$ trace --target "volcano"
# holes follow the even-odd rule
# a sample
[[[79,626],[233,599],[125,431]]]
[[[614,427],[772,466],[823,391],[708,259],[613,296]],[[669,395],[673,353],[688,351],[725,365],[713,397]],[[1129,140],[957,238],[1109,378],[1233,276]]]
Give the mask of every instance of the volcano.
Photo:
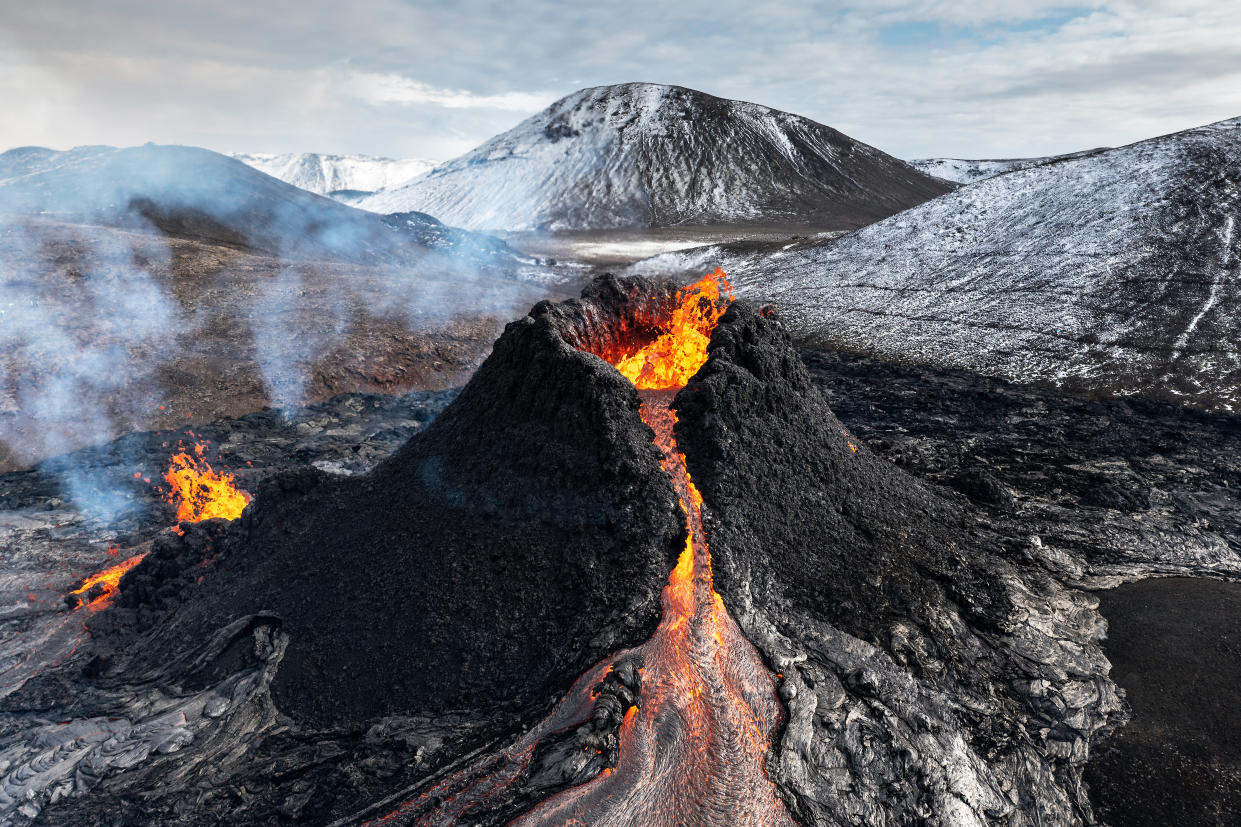
[[[731,301],[722,273],[683,287],[641,279],[600,278],[577,300],[541,303],[506,328],[486,362],[442,415],[363,478],[339,478],[309,468],[268,478],[239,520],[183,524],[184,535],[165,534],[121,581],[114,605],[92,618],[89,659],[77,680],[117,699],[156,685],[180,698],[177,750],[133,757],[126,732],[94,767],[80,795],[51,802],[41,818],[52,824],[96,824],[118,813],[133,820],[236,824],[271,821],[495,824],[880,823],[939,818],[949,823],[1078,824],[1092,817],[1080,776],[1094,739],[1124,718],[1101,650],[1097,601],[1018,561],[1011,544],[959,497],[915,479],[870,453],[835,418],[812,383],[775,311]],[[80,690],[49,675],[9,695],[8,709],[45,704],[83,708],[62,693]]]
[[[825,230],[853,229],[950,191],[954,186],[924,174],[901,161],[813,120],[750,103],[723,99],[683,87],[643,83],[588,88],[561,99],[537,115],[401,187],[380,192],[358,203],[362,208],[384,213],[418,210],[465,228],[497,230],[565,230],[735,223],[808,225]]]

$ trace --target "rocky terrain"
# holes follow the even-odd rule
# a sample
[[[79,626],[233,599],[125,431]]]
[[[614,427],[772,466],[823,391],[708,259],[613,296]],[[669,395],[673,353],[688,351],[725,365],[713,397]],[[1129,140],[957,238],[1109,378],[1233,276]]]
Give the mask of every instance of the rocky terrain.
[[[1109,628],[1103,651],[1113,664],[1112,677],[1124,691],[1133,720],[1097,745],[1084,775],[1097,818],[1116,827],[1174,824],[1229,825],[1241,812],[1237,796],[1236,722],[1232,689],[1241,666],[1237,645],[1241,631],[1234,608],[1241,596],[1241,528],[1237,516],[1241,419],[1139,399],[1093,401],[983,377],[963,371],[900,366],[848,353],[801,351],[817,385],[857,439],[916,476],[954,488],[1026,540],[1018,547],[1025,561],[1096,593]]]
[[[1112,760],[1088,788],[1075,782],[1107,731],[1125,719],[1100,647],[1102,627],[1092,590],[1155,574],[1237,575],[1241,429],[1235,418],[1142,401],[1091,401],[959,372],[911,368],[844,353],[788,350],[778,324],[737,307],[720,325],[708,365],[680,398],[678,435],[705,500],[704,517],[724,603],[765,656],[790,717],[773,752],[772,776],[798,819],[925,817],[951,822],[1080,823],[1120,798],[1095,799],[1133,760]],[[494,751],[497,719],[536,722],[517,706],[489,704],[486,715],[425,716],[408,708],[365,726],[305,728],[306,714],[287,676],[298,620],[313,604],[297,602],[241,625],[190,659],[144,661],[136,646],[94,661],[99,646],[22,684],[6,677],[5,747],[10,766],[40,767],[5,777],[6,813],[45,806],[44,823],[95,823],[104,811],[141,819],[163,811],[215,821],[227,812],[249,823],[296,816],[318,824],[355,811],[378,817],[430,784],[467,744]],[[331,559],[359,559],[338,531],[388,531],[408,518],[315,522],[319,509],[363,491],[376,507],[425,489],[429,458],[457,456],[439,490],[482,505],[481,520],[521,521],[504,484],[482,499],[468,497],[471,476],[525,461],[514,443],[499,435],[477,460],[474,433],[500,425],[499,434],[592,421],[590,434],[626,434],[624,391],[600,361],[541,338],[577,315],[535,309],[432,432],[425,424],[452,396],[342,397],[286,419],[273,411],[197,429],[271,509],[298,511],[319,552],[306,577],[267,583],[279,591],[325,589],[317,599],[344,600],[353,580],[321,582]],[[10,580],[9,641],[27,648],[55,614],[55,596],[121,533],[126,549],[150,542],[169,516],[129,469],[154,477],[178,433],[138,435],[63,463],[96,467],[131,494],[128,515],[112,530],[67,509],[56,465],[0,478],[7,496],[5,556],[25,561]],[[126,582],[131,596],[91,620],[91,629],[121,642],[184,599],[193,616],[222,595],[245,596],[249,577],[223,589],[232,569],[254,573],[235,540],[245,536],[274,550],[287,543],[258,509],[226,532],[212,523],[155,543],[161,567],[140,566]],[[595,466],[566,434],[544,440],[535,476],[564,459],[575,479]],[[259,481],[271,470],[315,464],[325,470],[358,474],[415,433],[423,433],[370,476],[351,483],[307,470]],[[524,399],[510,380],[531,366],[550,372],[519,408],[502,414],[503,399]],[[510,801],[558,789],[530,775]],[[397,578],[403,593],[416,600],[423,571],[410,569]],[[775,519],[773,508],[817,514],[814,539],[802,519]],[[409,540],[403,530],[371,546],[390,556]],[[382,600],[343,610],[346,617],[391,611]],[[575,702],[559,707],[562,725],[591,714]],[[50,588],[23,602],[23,584],[46,577]],[[468,671],[482,687],[499,662],[480,663]],[[531,673],[506,681],[505,698],[518,698]],[[579,398],[580,379],[568,379],[571,364],[596,390]],[[218,789],[187,804],[178,788]],[[783,555],[753,554],[752,543],[788,549]],[[555,670],[563,693],[580,672]],[[159,776],[161,795],[138,795]],[[420,677],[448,686],[462,675]],[[172,689],[167,670],[188,670]],[[607,692],[633,692],[628,677]],[[1128,752],[1149,765],[1159,754]],[[203,583],[179,575],[187,563]],[[228,779],[249,778],[244,795]],[[583,687],[602,677],[587,669]],[[1191,716],[1181,726],[1211,726]],[[578,482],[575,497],[596,489]],[[780,495],[755,498],[750,487]]]
[[[682,87],[633,83],[582,90],[561,100],[521,124],[402,187],[386,190],[359,202],[360,207],[382,213],[419,210],[456,226],[492,230],[562,230],[685,225],[793,223],[822,230],[854,229],[949,191],[952,185],[923,174],[903,162],[809,119],[745,102],[725,100]]]
[[[1241,354],[1236,347],[1241,302],[1237,230],[1241,214],[1241,120],[1234,119],[1102,152],[1001,175],[971,185],[834,240],[743,243],[664,254],[634,266],[634,273],[693,273],[723,266],[741,295],[778,304],[799,342],[879,355],[894,360],[952,367],[1102,396],[1142,395],[1217,410],[1236,410],[1241,403]]]

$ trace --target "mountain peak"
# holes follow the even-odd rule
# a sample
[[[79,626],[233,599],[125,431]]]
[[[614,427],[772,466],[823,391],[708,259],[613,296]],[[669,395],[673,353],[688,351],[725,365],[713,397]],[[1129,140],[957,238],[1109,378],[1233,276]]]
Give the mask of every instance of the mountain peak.
[[[755,104],[725,99],[683,87],[648,83],[627,83],[579,90],[504,133],[397,189],[378,193],[359,205],[380,213],[416,209],[464,227],[511,230],[555,230],[732,223],[788,223],[832,229],[852,229],[947,192],[951,186],[923,174],[903,162],[810,119]]]

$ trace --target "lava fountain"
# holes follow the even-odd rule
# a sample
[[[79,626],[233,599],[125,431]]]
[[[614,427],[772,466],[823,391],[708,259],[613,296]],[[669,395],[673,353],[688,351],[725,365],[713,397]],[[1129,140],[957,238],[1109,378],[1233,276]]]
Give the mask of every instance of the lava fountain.
[[[166,496],[168,502],[176,506],[178,521],[197,522],[212,518],[237,519],[250,501],[250,496],[246,491],[238,489],[233,474],[225,472],[216,472],[204,458],[206,445],[200,441],[194,447],[193,454],[183,451],[176,454],[170,459],[170,466],[164,477],[169,486]]]
[[[168,502],[177,506],[177,521],[196,522],[214,518],[237,519],[250,501],[250,494],[236,487],[234,476],[230,472],[216,472],[204,458],[206,445],[200,441],[194,446],[193,455],[184,451],[174,454],[164,478],[170,487],[165,496]],[[87,606],[93,611],[107,607],[117,592],[121,578],[145,558],[148,552],[142,551],[108,568],[89,576],[65,597],[71,607]],[[116,554],[114,548],[108,553]]]
[[[548,797],[511,823],[517,825],[687,825],[691,824],[786,825],[794,824],[766,771],[766,757],[783,712],[775,693],[775,681],[714,590],[710,551],[703,523],[702,501],[676,443],[673,398],[705,362],[711,333],[731,299],[731,287],[720,270],[677,292],[671,304],[653,318],[610,320],[602,325],[608,333],[577,345],[615,366],[639,390],[641,418],[651,429],[686,519],[687,540],[662,594],[662,618],[653,636],[638,649],[619,653],[583,676],[552,714],[512,746],[446,778],[377,823],[465,824],[529,770],[539,739],[574,725],[590,712],[591,699],[599,694],[599,679],[625,663],[642,662],[639,698],[625,713],[619,729],[619,754],[614,766],[605,766],[594,778]]]

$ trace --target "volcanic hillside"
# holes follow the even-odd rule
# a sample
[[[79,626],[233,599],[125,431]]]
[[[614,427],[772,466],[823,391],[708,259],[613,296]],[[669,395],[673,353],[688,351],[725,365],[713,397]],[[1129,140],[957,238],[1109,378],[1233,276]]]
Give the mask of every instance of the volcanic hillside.
[[[423,259],[430,249],[451,249],[453,253],[514,271],[519,263],[515,254],[498,240],[447,228],[429,216],[414,214],[384,218],[345,206],[280,181],[234,159],[197,147],[147,145],[136,148],[82,147],[62,152],[36,147],[19,148],[0,154],[0,214],[35,215],[66,221],[136,229],[157,228],[167,235],[221,244],[288,259],[326,259],[371,265],[410,265]]]
[[[1042,381],[1089,393],[1123,395],[1139,393],[1214,409],[1235,410],[1241,405],[1241,281],[1238,226],[1241,218],[1241,119],[1234,119],[1079,158],[1004,174],[972,185],[834,241],[762,247],[735,245],[662,256],[638,265],[638,272],[691,271],[720,264],[734,274],[738,294],[777,302],[794,334],[804,343],[872,353],[886,358],[964,368],[1021,381]]]
[[[417,209],[464,228],[508,230],[558,230],[733,223],[791,223],[823,229],[849,229],[864,225],[949,191],[952,186],[922,174],[905,163],[807,118],[749,103],[727,100],[677,86],[633,83],[584,89],[564,98],[523,123],[400,188],[378,193],[359,205],[382,214]]]

